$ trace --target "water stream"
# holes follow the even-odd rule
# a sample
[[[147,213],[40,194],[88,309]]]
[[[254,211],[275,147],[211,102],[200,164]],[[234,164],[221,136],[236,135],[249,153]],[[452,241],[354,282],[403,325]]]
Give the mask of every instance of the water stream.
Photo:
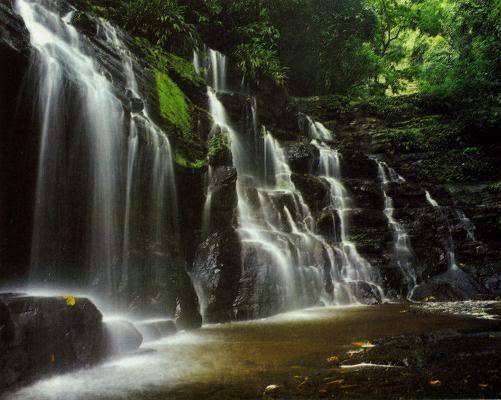
[[[399,175],[385,163],[375,159],[378,169],[378,173],[385,204],[384,213],[394,233],[394,252],[395,260],[402,273],[406,286],[407,284],[408,294],[416,287],[417,281],[416,273],[413,266],[413,253],[411,243],[408,235],[403,225],[395,219],[394,212],[393,199],[387,193],[387,186],[391,183],[405,182],[405,179]]]

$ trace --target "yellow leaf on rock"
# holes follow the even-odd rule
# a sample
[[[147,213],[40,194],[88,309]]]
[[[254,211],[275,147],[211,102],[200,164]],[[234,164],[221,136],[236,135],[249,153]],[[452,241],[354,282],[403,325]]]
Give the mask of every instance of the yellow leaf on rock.
[[[339,363],[339,358],[336,356],[332,356],[328,358],[327,357],[327,362],[335,364]]]
[[[441,385],[442,382],[439,380],[432,380],[428,382],[430,383],[429,384],[434,386]]]
[[[353,342],[352,345],[356,347],[367,348],[371,348],[376,346],[372,344],[372,343],[364,341],[356,341],[358,342]]]
[[[76,303],[76,298],[74,296],[68,295],[67,296],[63,296],[65,300],[67,305],[70,306],[74,306]]]

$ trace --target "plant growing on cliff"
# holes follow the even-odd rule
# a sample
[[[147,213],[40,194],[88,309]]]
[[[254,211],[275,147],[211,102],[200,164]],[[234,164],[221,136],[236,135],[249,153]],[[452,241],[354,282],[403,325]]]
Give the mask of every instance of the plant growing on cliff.
[[[121,26],[132,35],[146,38],[154,44],[167,48],[176,48],[180,43],[184,43],[186,39],[192,37],[194,32],[194,26],[186,21],[185,16],[185,7],[179,4],[177,0],[128,0],[119,2],[113,7],[109,8],[110,18]]]

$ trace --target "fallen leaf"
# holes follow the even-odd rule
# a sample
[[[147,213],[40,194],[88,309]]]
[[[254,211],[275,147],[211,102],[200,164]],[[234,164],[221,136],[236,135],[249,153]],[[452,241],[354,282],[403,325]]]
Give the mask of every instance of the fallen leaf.
[[[487,384],[478,384],[478,385],[481,389],[485,389],[489,387],[489,385]]]
[[[357,341],[352,343],[352,345],[356,347],[367,348],[371,348],[376,346],[367,341]]]
[[[335,385],[340,384],[344,382],[344,379],[337,379],[339,380],[335,380],[328,382],[326,382],[326,385]]]
[[[344,385],[340,387],[342,389],[346,389],[355,387],[358,385]]]
[[[309,380],[308,376],[307,378],[306,376],[302,383],[301,383],[296,387],[299,389],[303,387]]]
[[[335,364],[339,363],[339,358],[336,356],[332,356],[328,358],[327,357],[327,362]]]
[[[428,382],[430,383],[429,384],[434,386],[441,385],[442,382],[439,380],[432,380]]]
[[[76,303],[76,299],[75,297],[70,295],[65,295],[67,296],[63,296],[65,300],[67,305],[70,306],[74,306]]]

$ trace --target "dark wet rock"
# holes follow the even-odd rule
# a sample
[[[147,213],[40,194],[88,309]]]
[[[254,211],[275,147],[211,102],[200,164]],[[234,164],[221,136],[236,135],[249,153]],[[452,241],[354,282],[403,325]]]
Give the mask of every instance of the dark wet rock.
[[[98,26],[97,22],[95,18],[90,16],[86,13],[78,10],[73,13],[73,16],[71,20],[71,24],[80,32],[86,35],[91,36],[95,36],[98,31]]]
[[[325,181],[321,178],[307,174],[294,174],[290,177],[296,188],[300,191],[310,210],[319,212],[320,211],[329,204],[329,188]]]
[[[339,216],[337,211],[334,207],[330,206],[323,209],[318,218],[316,225],[319,233],[323,236],[337,241],[339,237],[340,232],[339,231],[340,221]]]
[[[0,392],[45,376],[61,373],[94,365],[106,355],[102,347],[103,335],[102,316],[98,309],[87,298],[61,297],[38,297],[10,294],[0,296]]]
[[[303,174],[311,173],[314,169],[318,167],[318,163],[319,153],[318,149],[312,145],[303,143],[292,143],[287,145],[286,150],[286,154],[288,161],[290,167],[292,171],[296,173]]]
[[[129,100],[130,110],[133,113],[140,113],[144,108],[144,103],[142,99],[135,97],[129,97],[130,101]]]
[[[208,228],[209,232],[224,229],[232,224],[237,204],[237,198],[236,187],[237,175],[235,167],[225,166],[214,168],[211,181],[209,183],[211,193],[210,210],[210,219],[208,222]]]
[[[189,331],[190,330],[195,330],[201,328],[203,320],[202,321],[202,316],[197,309],[196,312],[192,312],[183,314],[176,318],[175,322],[177,331],[185,330]]]
[[[341,173],[344,179],[349,179],[353,178],[358,179],[362,179],[370,181],[377,181],[377,168],[375,163],[366,155],[360,152],[355,151],[353,152],[341,152],[341,162],[342,164]]]
[[[343,182],[346,188],[349,192],[353,202],[352,206],[358,208],[368,209],[372,211],[384,210],[384,200],[379,182],[374,180],[370,181],[363,179],[344,179]]]
[[[203,308],[202,314],[207,322],[215,322],[228,321],[233,319],[233,303],[237,295],[239,281],[242,269],[241,265],[240,246],[239,236],[235,230],[229,228],[225,230],[211,233],[202,243],[198,248],[192,271],[192,277]]]
[[[486,293],[484,289],[469,275],[458,269],[453,269],[432,278],[426,282],[419,285],[413,290],[412,299],[420,301],[436,301],[465,300],[474,298]]]
[[[366,282],[358,281],[356,282],[349,282],[350,289],[357,299],[363,304],[371,305],[380,304],[382,300],[381,294],[375,286]]]
[[[135,351],[139,348],[143,341],[143,337],[140,331],[131,322],[124,320],[110,320],[104,322],[104,350],[107,355],[121,355]]]
[[[217,96],[219,100],[223,103],[230,119],[232,121],[237,124],[239,124],[245,119],[247,110],[249,105],[249,96],[244,94],[226,92],[222,93],[218,93]]]

